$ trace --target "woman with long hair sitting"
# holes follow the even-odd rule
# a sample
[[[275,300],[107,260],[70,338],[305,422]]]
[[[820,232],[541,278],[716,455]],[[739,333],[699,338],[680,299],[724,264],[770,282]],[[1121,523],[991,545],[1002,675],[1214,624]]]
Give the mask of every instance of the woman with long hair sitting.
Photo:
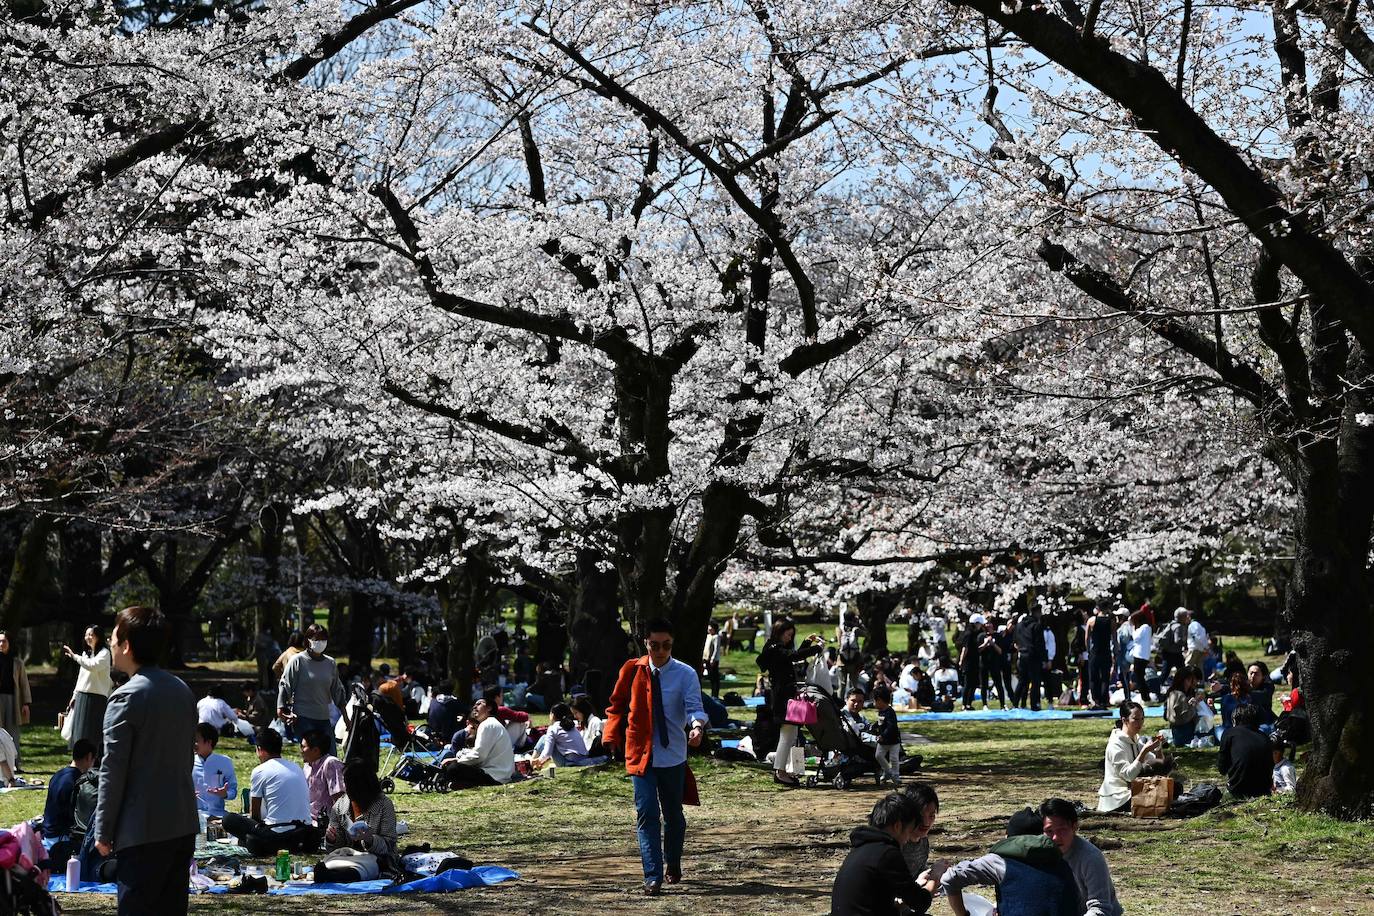
[[[1107,742],[1104,761],[1104,779],[1099,790],[1098,812],[1114,812],[1129,808],[1131,800],[1131,782],[1142,776],[1165,775],[1173,770],[1174,762],[1160,751],[1166,742],[1162,733],[1146,740],[1141,734],[1145,720],[1144,708],[1139,702],[1127,701],[1119,706],[1119,719]]]
[[[396,813],[392,800],[383,793],[376,772],[363,762],[355,760],[345,765],[343,773],[344,794],[337,799],[329,811],[324,843],[328,849],[352,848],[378,855],[395,855],[397,843]]]

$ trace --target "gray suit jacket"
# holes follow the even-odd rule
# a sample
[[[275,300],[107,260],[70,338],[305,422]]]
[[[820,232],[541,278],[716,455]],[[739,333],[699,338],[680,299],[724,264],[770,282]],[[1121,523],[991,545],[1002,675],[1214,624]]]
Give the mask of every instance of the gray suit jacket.
[[[196,834],[199,826],[192,775],[192,745],[197,718],[194,694],[183,681],[159,668],[145,665],[126,683],[110,695],[104,721],[104,755],[100,772],[99,794],[94,819],[95,838],[112,842],[117,850]]]

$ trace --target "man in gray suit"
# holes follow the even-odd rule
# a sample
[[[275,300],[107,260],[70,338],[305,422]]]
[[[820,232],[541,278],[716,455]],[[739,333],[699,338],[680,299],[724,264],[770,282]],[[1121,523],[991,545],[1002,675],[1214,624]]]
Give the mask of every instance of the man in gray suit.
[[[93,828],[101,856],[117,855],[118,913],[122,916],[184,916],[188,907],[188,868],[199,823],[192,777],[192,755],[187,752],[197,721],[195,696],[184,682],[156,666],[168,640],[168,624],[160,611],[144,607],[131,607],[119,612],[110,643],[113,667],[129,676],[129,681],[111,694],[104,720],[104,756],[101,767],[98,798]]]

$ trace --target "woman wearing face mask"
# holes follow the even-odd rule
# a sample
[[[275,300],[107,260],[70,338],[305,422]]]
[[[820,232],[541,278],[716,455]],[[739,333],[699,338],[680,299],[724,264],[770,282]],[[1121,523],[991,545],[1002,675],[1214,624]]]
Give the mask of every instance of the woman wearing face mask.
[[[14,765],[17,772],[20,764],[20,737],[22,725],[28,723],[31,698],[29,684],[23,660],[12,653],[12,644],[7,633],[0,631],[0,725],[12,738],[16,751]]]
[[[342,711],[346,706],[346,694],[334,659],[325,654],[328,641],[327,629],[317,624],[312,624],[306,631],[306,650],[292,657],[284,669],[278,689],[278,715],[281,720],[291,726],[298,735],[317,730],[328,736],[330,744],[329,753],[333,755],[335,747],[330,718],[330,701]]]

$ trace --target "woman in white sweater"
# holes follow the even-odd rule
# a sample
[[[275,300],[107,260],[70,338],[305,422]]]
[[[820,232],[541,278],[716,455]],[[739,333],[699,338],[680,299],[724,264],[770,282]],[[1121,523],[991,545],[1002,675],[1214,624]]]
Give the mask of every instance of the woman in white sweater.
[[[68,743],[70,749],[81,737],[90,740],[96,749],[96,759],[99,760],[103,752],[103,721],[109,695],[113,691],[111,656],[102,627],[92,625],[86,629],[84,636],[85,647],[81,653],[76,653],[68,646],[63,645],[63,653],[79,665],[77,681],[68,712],[73,719]]]
[[[452,789],[503,784],[510,782],[514,772],[514,756],[512,743],[506,731],[494,714],[495,710],[487,699],[479,698],[472,706],[469,735],[475,735],[472,747],[463,749],[455,757],[443,762],[444,776]]]
[[[1100,788],[1097,810],[1101,812],[1113,812],[1129,807],[1131,799],[1131,782],[1140,776],[1163,775],[1172,769],[1173,761],[1158,752],[1165,742],[1162,734],[1147,740],[1141,734],[1145,719],[1143,706],[1137,702],[1127,701],[1120,705],[1120,717],[1117,728],[1113,729],[1106,746],[1104,768],[1104,779]]]

